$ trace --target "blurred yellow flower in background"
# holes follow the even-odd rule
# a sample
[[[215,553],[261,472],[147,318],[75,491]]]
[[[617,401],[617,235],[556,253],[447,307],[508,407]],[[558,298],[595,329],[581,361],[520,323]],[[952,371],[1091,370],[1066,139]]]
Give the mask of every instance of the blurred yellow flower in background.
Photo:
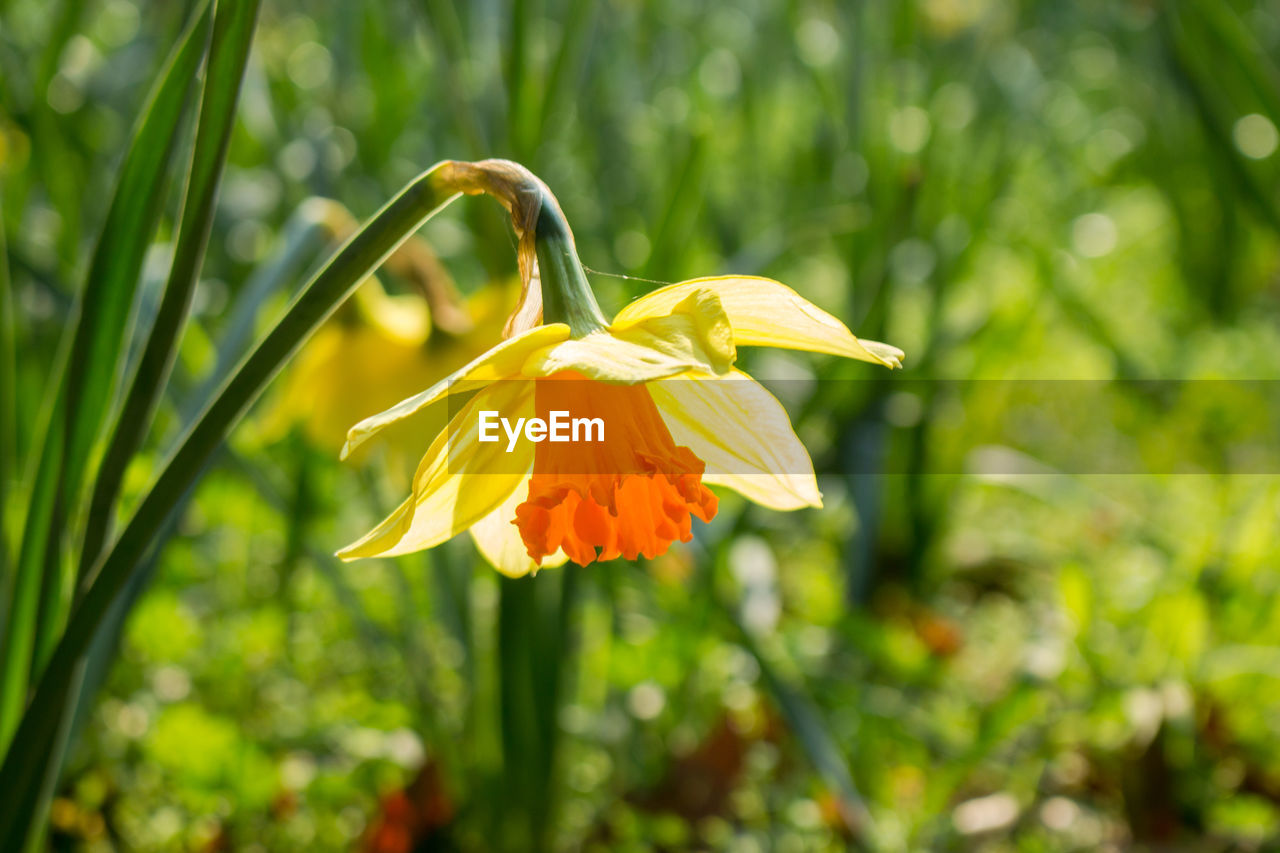
[[[517,298],[519,283],[514,279],[495,282],[464,299],[423,239],[415,236],[388,259],[384,269],[414,286],[414,292],[389,295],[379,279],[371,276],[306,343],[282,377],[280,388],[265,419],[262,432],[268,440],[279,438],[296,425],[317,448],[335,452],[343,446],[352,419],[369,416],[432,384],[479,356],[498,338]],[[420,453],[421,433],[433,434],[444,425],[444,414],[438,410],[392,428],[385,439],[395,469]],[[335,201],[312,199],[323,207],[320,218],[334,243],[340,242],[357,226],[352,216]]]

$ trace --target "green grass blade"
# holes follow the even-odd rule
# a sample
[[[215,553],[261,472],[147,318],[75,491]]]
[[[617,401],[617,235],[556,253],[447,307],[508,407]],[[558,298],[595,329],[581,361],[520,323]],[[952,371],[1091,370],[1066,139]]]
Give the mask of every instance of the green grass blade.
[[[52,110],[34,110],[31,116],[35,138],[39,139],[42,146],[48,146],[48,156],[34,159],[33,164],[39,171],[40,182],[55,209],[64,217],[79,217],[84,211],[84,186],[86,164],[78,148],[61,130]],[[88,6],[87,0],[62,0],[46,5],[46,14],[50,25],[37,59],[33,56],[33,92],[45,93],[59,71],[67,48],[82,26]],[[75,229],[64,229],[57,242],[60,258],[71,259],[79,256]]]
[[[57,7],[49,16],[54,22],[49,32],[41,55],[37,77],[37,91],[44,91],[58,70],[66,44],[80,31],[87,4],[84,0],[63,0],[63,2],[48,4]]]
[[[9,606],[0,672],[0,748],[7,745],[21,714],[28,687],[35,642],[44,561],[56,504],[59,454],[48,451],[40,456],[30,495],[30,509],[27,515],[13,584],[10,591]],[[47,419],[46,446],[61,443],[64,420],[60,394]]]
[[[587,0],[572,0],[563,18],[564,28],[543,94],[538,125],[538,144],[545,142],[548,136],[555,137],[555,133],[548,134],[548,127],[566,98],[570,93],[578,91],[577,80],[570,79],[581,71],[582,58],[588,34],[592,31],[597,5]]]
[[[204,55],[207,9],[193,23],[169,62],[137,129],[91,263],[71,344],[71,360],[59,359],[50,386],[56,389],[30,495],[15,577],[11,616],[7,621],[0,679],[0,746],[13,728],[30,680],[39,606],[38,600],[50,547],[53,517],[61,514],[60,501],[74,497],[87,456],[105,410],[145,252],[160,217],[164,200],[165,168],[177,140],[188,91]],[[56,546],[48,570],[61,571]],[[59,590],[50,584],[50,596]]]
[[[177,142],[177,130],[189,100],[188,94],[205,51],[209,11],[207,4],[189,27],[163,75],[120,172],[120,179],[92,260],[83,294],[66,379],[69,418],[64,471],[68,498],[75,498],[117,382],[121,352],[142,264],[163,209],[167,168]]]
[[[460,72],[468,57],[470,44],[459,16],[459,7],[446,0],[423,0],[428,25],[427,29],[433,45],[444,59],[442,71],[446,80],[445,92],[448,99],[448,113],[452,114],[469,156],[482,156],[491,150],[488,133],[482,123],[475,99],[469,95],[469,88]]]
[[[68,524],[66,505],[62,498],[54,501],[45,541],[38,610],[31,655],[31,677],[36,677],[42,668],[71,603],[75,565],[69,561],[65,546]]]
[[[1239,14],[1228,4],[1196,0],[1194,6],[1201,20],[1191,22],[1192,26],[1200,25],[1217,37],[1221,47],[1211,54],[1234,66],[1253,94],[1263,105],[1264,110],[1273,121],[1280,119],[1280,79],[1277,68]]]
[[[16,352],[12,292],[4,230],[0,226],[0,589],[7,589],[11,558],[7,524],[10,489],[17,456],[16,439]],[[0,611],[0,627],[6,619]]]
[[[527,126],[530,114],[531,90],[528,59],[532,12],[528,0],[512,0],[510,11],[509,44],[507,48],[507,60],[504,66],[507,101],[507,143],[515,153],[515,160],[527,161],[533,128]]]
[[[322,257],[321,250],[332,243],[333,235],[319,208],[305,203],[286,223],[279,251],[250,275],[220,326],[214,370],[204,379],[190,400],[184,401],[182,411],[184,424],[190,423],[199,412],[200,405],[207,400],[253,342],[260,309],[268,298],[300,279],[307,266]]]
[[[147,432],[171,370],[181,332],[187,319],[211,229],[217,191],[226,161],[241,86],[260,2],[224,2],[217,4],[204,88],[182,217],[170,273],[155,320],[120,414],[114,425],[108,447],[94,485],[77,576],[84,576],[100,554],[125,470]]]
[[[725,610],[735,625],[744,645],[758,663],[765,687],[817,772],[838,800],[843,821],[863,841],[874,835],[874,824],[856,787],[848,766],[834,738],[816,706],[803,692],[780,676],[753,636],[731,607],[725,606]]]
[[[330,240],[332,236],[318,207],[304,204],[286,223],[281,248],[277,256],[260,266],[248,279],[223,325],[214,368],[194,392],[178,406],[184,428],[189,427],[199,415],[203,404],[224,381],[236,365],[239,355],[252,344],[253,331],[262,305],[271,295],[285,288]],[[112,658],[128,615],[145,589],[154,569],[160,550],[169,539],[191,500],[194,491],[189,489],[160,533],[143,567],[137,571],[116,601],[94,640],[90,653],[85,681],[77,700],[76,717],[70,734],[73,740],[82,728],[92,706],[93,696],[109,670]],[[259,470],[224,447],[221,452],[249,479],[266,501],[279,505],[279,501],[266,477]],[[333,571],[338,562],[334,556],[311,550],[310,558],[334,584],[338,598],[346,604],[355,600],[350,591],[336,582]],[[377,626],[357,608],[352,608],[352,616],[363,637],[378,639]],[[388,647],[389,639],[379,647]]]
[[[211,229],[214,207],[234,121],[239,92],[260,3],[256,0],[223,0],[216,7],[201,107],[175,253],[165,292],[95,485],[90,521],[75,574],[64,571],[56,554],[46,564],[34,654],[35,672],[39,672],[56,639],[70,602],[73,576],[85,574],[99,554],[114,501],[127,464],[145,435],[172,366],[177,342],[184,326]],[[31,810],[36,833],[43,827],[67,743],[74,730],[73,714],[82,706],[81,690],[92,692],[106,671],[118,628],[146,581],[147,570],[137,572],[108,612],[105,626],[91,652],[84,677],[75,680],[67,695],[71,701],[53,745]]]
[[[1161,18],[1161,32],[1166,41],[1177,72],[1204,127],[1207,140],[1216,151],[1231,178],[1262,220],[1273,230],[1280,232],[1280,207],[1252,164],[1239,150],[1232,139],[1232,126],[1241,109],[1257,109],[1267,114],[1274,124],[1280,121],[1280,115],[1273,111],[1280,97],[1268,82],[1268,70],[1255,61],[1248,44],[1237,43],[1220,13],[1205,20],[1210,4],[1178,6],[1178,12]]]
[[[0,791],[22,791],[42,781],[54,741],[66,713],[68,693],[88,649],[114,602],[122,594],[171,512],[229,432],[287,360],[340,303],[407,238],[433,214],[459,195],[452,186],[443,186],[436,174],[452,165],[445,163],[417,178],[344,245],[334,258],[306,285],[277,324],[229,377],[185,436],[120,535],[90,577],[85,594],[72,613],[64,633],[43,673],[0,770]],[[0,798],[0,849],[16,849],[25,835],[28,815],[18,797]]]

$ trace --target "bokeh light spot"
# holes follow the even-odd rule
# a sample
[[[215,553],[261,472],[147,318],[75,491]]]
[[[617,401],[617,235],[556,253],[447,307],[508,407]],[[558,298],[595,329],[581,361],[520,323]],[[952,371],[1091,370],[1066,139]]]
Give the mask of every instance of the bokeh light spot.
[[[1117,230],[1111,218],[1102,213],[1090,213],[1077,218],[1072,224],[1072,243],[1076,252],[1084,257],[1095,258],[1107,255],[1115,248],[1117,241]]]
[[[913,154],[922,150],[927,143],[931,132],[931,123],[927,113],[921,107],[909,106],[900,109],[891,114],[888,121],[888,131],[889,139],[894,148],[905,154]]]
[[[796,29],[796,39],[801,60],[807,65],[814,68],[822,68],[832,63],[838,55],[840,48],[839,35],[830,23],[820,18],[813,17],[805,20]]]
[[[1265,116],[1255,113],[1240,118],[1235,124],[1233,130],[1233,138],[1236,146],[1241,153],[1252,159],[1264,159],[1274,153],[1280,140],[1276,126]]]

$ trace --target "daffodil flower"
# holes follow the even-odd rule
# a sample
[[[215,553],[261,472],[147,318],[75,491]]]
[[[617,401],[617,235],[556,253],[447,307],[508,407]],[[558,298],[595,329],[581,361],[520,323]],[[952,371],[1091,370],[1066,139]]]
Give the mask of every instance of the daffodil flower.
[[[762,505],[783,511],[822,505],[811,462],[780,403],[734,364],[740,346],[772,346],[841,356],[898,368],[904,353],[888,344],[858,340],[844,324],[777,281],[747,276],[700,278],[664,287],[633,301],[608,322],[594,299],[559,207],[541,182],[511,163],[487,161],[462,167],[499,169],[503,184],[496,193],[485,175],[466,174],[482,191],[493,192],[510,207],[524,249],[531,246],[536,259],[522,253],[521,266],[529,285],[505,340],[434,386],[350,428],[343,456],[383,430],[456,393],[475,393],[431,444],[418,467],[409,498],[370,532],[338,553],[345,559],[403,554],[429,548],[469,529],[481,553],[502,573],[515,577],[570,560],[583,564],[617,558],[657,557],[676,540],[689,541],[693,518],[710,522],[718,506],[710,485],[727,487]],[[544,418],[556,409],[606,417],[610,427],[597,443],[520,442],[514,446],[480,440],[480,411]]]

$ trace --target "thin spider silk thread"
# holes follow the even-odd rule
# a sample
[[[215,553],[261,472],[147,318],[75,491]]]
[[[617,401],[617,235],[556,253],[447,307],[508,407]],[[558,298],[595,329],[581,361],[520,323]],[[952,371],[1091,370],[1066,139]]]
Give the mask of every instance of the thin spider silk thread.
[[[612,273],[594,269],[582,263],[582,269],[588,274],[621,279],[638,281],[665,286],[673,284],[673,282],[651,279],[642,277],[616,273]],[[508,232],[507,236],[513,250],[515,252],[518,248],[517,242],[512,234]]]
[[[666,286],[672,284],[672,282],[650,279],[642,277],[623,274],[605,272],[593,269],[585,265],[582,265],[584,271],[591,274],[621,279],[639,281]]]

